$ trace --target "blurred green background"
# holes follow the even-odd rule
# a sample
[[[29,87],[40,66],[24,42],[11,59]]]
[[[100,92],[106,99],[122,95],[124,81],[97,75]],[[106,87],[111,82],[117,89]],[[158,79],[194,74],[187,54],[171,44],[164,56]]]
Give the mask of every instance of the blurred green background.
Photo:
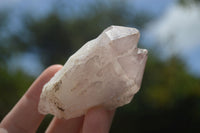
[[[165,133],[174,132],[191,133],[200,132],[200,0],[168,0],[164,1],[154,0],[100,0],[95,1],[89,0],[82,1],[78,0],[71,1],[63,0],[58,1],[54,0],[32,0],[28,1],[22,0],[7,0],[5,1],[0,1],[0,121],[8,113],[40,73],[48,66],[54,64],[64,64],[70,55],[80,48],[86,42],[96,37],[106,28],[111,25],[118,25],[134,27],[138,28],[141,33],[141,38],[139,43],[139,47],[149,49],[149,56],[145,71],[141,89],[135,96],[132,102],[125,106],[118,108],[111,128],[111,133],[133,133],[160,132]],[[44,132],[52,116],[48,115],[39,128],[37,132],[40,133]]]

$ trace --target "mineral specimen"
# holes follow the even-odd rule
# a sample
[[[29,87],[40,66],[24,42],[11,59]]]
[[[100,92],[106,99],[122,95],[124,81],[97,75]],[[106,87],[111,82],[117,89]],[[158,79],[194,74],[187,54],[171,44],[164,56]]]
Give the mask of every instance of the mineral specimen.
[[[95,39],[88,42],[83,46],[74,54],[70,57],[61,70],[57,72],[54,76],[49,82],[44,85],[40,98],[38,109],[40,113],[45,114],[49,113],[54,115],[59,118],[63,117],[66,119],[77,117],[82,115],[86,113],[88,109],[97,106],[102,106],[108,109],[113,109],[118,107],[129,103],[132,99],[135,93],[139,90],[141,83],[146,62],[147,58],[147,50],[137,48],[137,44],[140,36],[138,29],[119,26],[111,26],[106,29]]]

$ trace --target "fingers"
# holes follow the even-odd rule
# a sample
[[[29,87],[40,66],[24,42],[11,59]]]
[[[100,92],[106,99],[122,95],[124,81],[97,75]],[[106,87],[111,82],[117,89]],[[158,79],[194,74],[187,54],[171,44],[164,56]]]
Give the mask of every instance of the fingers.
[[[85,116],[84,123],[82,128],[82,132],[80,133],[108,133],[111,125],[114,114],[115,111],[108,111],[103,108],[99,107],[95,108],[94,108],[88,111],[88,112]]]
[[[54,74],[63,67],[60,65],[53,65],[45,70],[36,80],[31,86],[29,89],[15,106],[8,114],[3,120],[0,125],[0,128],[4,128],[5,129],[9,132],[22,133],[35,132],[44,117],[44,115],[39,114],[38,109],[38,104],[41,92],[44,84],[49,81]]]
[[[115,111],[108,111],[103,108],[99,107],[95,108],[94,108],[88,111],[84,119],[84,116],[76,118],[70,119],[71,120],[60,119],[54,118],[50,124],[46,132],[47,133],[67,133],[65,132],[72,133],[108,133],[111,125],[114,114]]]
[[[59,70],[63,67],[59,65],[55,65],[46,69],[31,86],[29,89],[15,106],[3,120],[0,125],[0,129],[3,130],[5,129],[9,132],[22,133],[35,132],[44,117],[44,115],[39,114],[38,111],[38,104],[41,92],[44,84],[49,81],[52,76]],[[61,133],[67,131],[71,133],[76,133],[80,131],[80,128],[82,133],[108,133],[109,131],[112,120],[114,113],[114,111],[106,111],[105,109],[101,108],[96,108],[89,110],[84,119],[81,117],[68,120],[54,118],[47,130],[47,132],[52,132],[50,133],[57,132]]]
[[[46,133],[64,133],[68,132],[69,133],[79,133],[83,123],[83,116],[81,117],[75,118],[67,120],[63,119],[54,118],[50,124],[47,130],[46,129]]]

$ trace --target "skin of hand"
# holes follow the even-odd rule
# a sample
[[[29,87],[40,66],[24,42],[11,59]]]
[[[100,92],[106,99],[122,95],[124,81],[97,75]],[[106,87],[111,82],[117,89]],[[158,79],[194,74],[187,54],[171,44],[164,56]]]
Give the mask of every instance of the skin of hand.
[[[34,82],[23,96],[10,112],[9,112],[1,122],[0,125],[0,133],[33,133],[37,131],[37,129],[44,118],[45,116],[39,113],[38,110],[38,105],[40,97],[41,92],[44,84],[50,80],[58,70],[59,70],[63,67],[60,65],[53,65],[44,70],[44,71]],[[101,133],[108,133],[111,125],[114,114],[115,111],[108,111],[101,107],[96,107],[91,109],[87,112],[85,116],[80,117],[67,120],[54,117],[46,130],[46,133]]]

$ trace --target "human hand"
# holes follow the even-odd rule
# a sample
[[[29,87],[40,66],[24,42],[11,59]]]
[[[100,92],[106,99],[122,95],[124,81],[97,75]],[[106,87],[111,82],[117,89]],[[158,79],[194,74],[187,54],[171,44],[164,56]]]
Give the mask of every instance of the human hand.
[[[44,117],[44,115],[40,114],[38,111],[38,105],[40,97],[41,92],[44,84],[49,81],[54,74],[63,67],[60,65],[53,65],[48,68],[37,78],[24,95],[14,107],[6,116],[2,121],[0,124],[0,133],[33,133],[37,131],[37,129],[42,121]],[[85,116],[77,117],[79,118],[74,118],[69,120],[59,119],[54,117],[50,124],[49,125],[46,131],[48,133],[65,133],[63,132],[72,133],[108,133],[112,122],[113,114],[114,116],[114,111],[108,111],[100,107],[96,107],[96,108],[91,109],[87,112]]]

